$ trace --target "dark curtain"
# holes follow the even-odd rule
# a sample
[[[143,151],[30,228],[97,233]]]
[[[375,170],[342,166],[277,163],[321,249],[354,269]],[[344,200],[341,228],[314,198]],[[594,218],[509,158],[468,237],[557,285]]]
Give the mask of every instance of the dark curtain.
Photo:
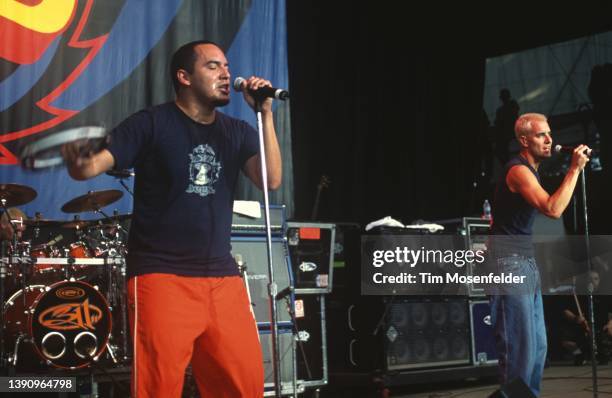
[[[342,4],[328,3],[324,7],[288,2],[288,20],[290,79],[292,88],[294,167],[297,184],[295,198],[297,218],[309,218],[321,175],[328,175],[331,181],[328,189],[321,192],[319,218],[324,220],[368,222],[388,215],[407,223],[417,219],[431,220],[463,216],[477,211],[482,205],[481,199],[475,200],[471,186],[474,176],[473,158],[477,155],[477,142],[480,125],[485,58],[475,49],[452,49],[444,40],[428,37],[428,32],[410,24],[419,16],[412,15],[400,26],[394,18],[385,26],[386,16],[375,12],[373,7],[346,7]]]

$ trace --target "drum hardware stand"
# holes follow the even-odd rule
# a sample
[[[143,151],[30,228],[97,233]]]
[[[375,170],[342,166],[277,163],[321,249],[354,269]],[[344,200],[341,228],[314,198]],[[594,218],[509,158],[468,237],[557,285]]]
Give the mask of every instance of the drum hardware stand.
[[[7,258],[7,242],[3,241],[0,248],[1,252],[2,261],[0,263],[0,304],[3,306],[0,310],[0,368],[2,371],[0,374],[4,374],[3,370],[4,370],[6,364],[5,359],[5,344],[4,340],[5,332],[4,305],[6,292],[5,291],[5,281],[7,277],[7,271],[8,265],[5,261]]]
[[[69,251],[68,249],[64,248],[64,257],[68,258],[67,262],[64,266],[64,279],[66,280],[70,280],[70,267],[74,265],[75,260],[74,257],[70,256]]]
[[[19,347],[22,341],[24,342],[28,342],[30,340],[28,340],[26,335],[22,333],[20,333],[17,337],[15,342],[13,355],[8,357],[8,362],[12,367],[16,367],[17,366],[18,358],[18,353]]]
[[[34,239],[38,239],[40,235],[40,226],[37,224],[35,224],[33,235],[34,235],[33,237]],[[42,214],[41,212],[35,212],[35,220],[41,220],[43,215]]]
[[[121,327],[122,336],[123,354],[124,359],[128,359],[128,347],[127,316],[127,304],[123,293],[125,292],[126,268],[125,259],[121,256],[117,257],[114,257],[111,262],[116,265],[118,263],[120,272],[119,285],[119,290],[123,299],[121,303],[118,302],[116,295],[113,290],[113,285],[112,270],[109,269],[108,298],[111,303],[119,306],[120,308],[122,324]],[[112,218],[107,214],[96,204],[94,204],[94,213],[98,213],[108,220]],[[125,232],[125,231],[118,221],[115,225],[119,231]],[[118,243],[119,241],[118,231],[114,239]]]
[[[107,343],[106,348],[107,346],[107,350],[114,364],[118,364],[118,362],[115,354],[115,350],[116,348],[109,343]]]
[[[108,291],[109,302],[111,305],[111,312],[115,309],[120,310],[121,328],[121,337],[122,359],[125,360],[128,358],[128,331],[127,308],[126,293],[125,295],[126,265],[125,258],[121,256],[117,256],[115,257],[107,258],[107,264],[111,266],[109,268]],[[113,274],[117,274],[112,269],[113,267],[117,267],[119,271],[119,278],[113,278]],[[110,343],[109,346],[109,352],[115,363],[117,363],[115,356],[110,350]],[[117,291],[121,292],[117,295]]]
[[[12,264],[17,258],[14,253],[17,249],[18,236],[18,231],[14,224],[8,211],[6,198],[2,198],[0,201],[0,205],[7,216],[8,223],[12,230],[12,242],[13,252],[11,257],[8,264]],[[4,302],[6,293],[4,290],[4,282],[6,275],[6,266],[4,266],[4,270],[0,272],[1,281],[0,294],[1,303],[4,307]],[[25,287],[26,282],[27,262],[21,259],[21,284]],[[2,333],[2,349],[1,347],[2,358],[4,358],[4,333]],[[4,308],[2,308],[1,314],[2,313],[1,325],[5,327],[4,312]],[[26,303],[26,298],[24,294],[24,308]],[[22,252],[17,255],[21,256]]]
[[[122,330],[123,357],[125,361],[128,357],[128,329],[127,308],[126,275],[127,271],[126,262],[124,257],[118,257],[120,263],[119,265],[120,277],[118,283],[119,283],[120,299],[120,307],[122,327],[121,332]]]

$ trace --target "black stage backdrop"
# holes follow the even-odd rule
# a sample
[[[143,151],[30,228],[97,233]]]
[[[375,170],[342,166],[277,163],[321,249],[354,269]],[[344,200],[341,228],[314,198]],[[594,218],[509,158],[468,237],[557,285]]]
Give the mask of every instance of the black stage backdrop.
[[[440,4],[405,10],[397,3],[366,4],[335,2],[287,2],[290,86],[292,91],[292,132],[294,161],[296,218],[309,218],[321,174],[329,176],[331,183],[321,194],[319,220],[368,222],[389,215],[405,223],[418,219],[437,220],[481,213],[483,199],[490,195],[491,186],[480,192],[473,193],[474,166],[482,108],[482,98],[486,58],[612,29],[612,23],[604,18],[604,10],[582,7],[554,11],[561,16],[552,16],[552,11],[521,8],[516,2],[508,6],[508,10],[450,8]]]

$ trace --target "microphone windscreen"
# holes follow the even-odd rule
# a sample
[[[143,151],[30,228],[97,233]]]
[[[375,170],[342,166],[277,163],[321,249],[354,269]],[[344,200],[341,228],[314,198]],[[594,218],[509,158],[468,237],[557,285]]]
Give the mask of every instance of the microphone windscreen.
[[[236,91],[241,92],[242,90],[242,83],[246,81],[245,79],[241,77],[237,77],[234,81],[233,86]]]

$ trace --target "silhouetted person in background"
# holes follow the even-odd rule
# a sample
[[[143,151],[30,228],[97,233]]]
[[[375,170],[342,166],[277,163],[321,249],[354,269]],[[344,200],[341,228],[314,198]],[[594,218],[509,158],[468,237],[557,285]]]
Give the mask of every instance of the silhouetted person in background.
[[[494,125],[496,129],[495,142],[495,154],[503,166],[509,161],[509,152],[508,145],[515,139],[514,125],[519,115],[520,108],[517,102],[511,97],[511,93],[506,87],[500,90],[499,98],[503,104],[497,109]]]
[[[612,322],[609,318],[612,313],[609,296],[601,294],[599,290],[601,278],[598,271],[594,270],[587,274],[579,277],[576,283],[577,296],[568,296],[562,297],[566,304],[563,313],[563,322],[561,326],[561,343],[564,349],[572,354],[575,365],[582,365],[591,355],[590,338],[591,329],[585,317],[589,316],[588,306],[586,293],[587,275],[590,275],[590,280],[593,285],[595,324],[594,328],[598,349],[597,359],[600,365],[608,364],[612,342]]]

